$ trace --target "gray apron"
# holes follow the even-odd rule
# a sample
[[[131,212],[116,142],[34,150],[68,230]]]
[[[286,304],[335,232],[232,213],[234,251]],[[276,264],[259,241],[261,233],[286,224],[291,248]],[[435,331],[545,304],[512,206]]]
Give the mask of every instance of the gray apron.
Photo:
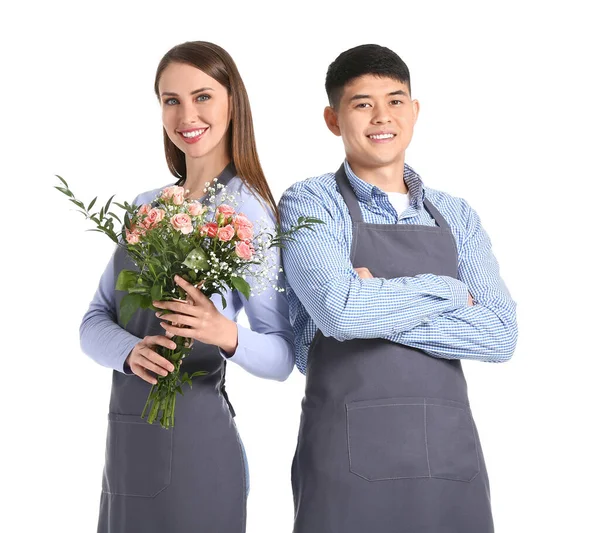
[[[318,331],[311,345],[307,363],[306,388],[297,447],[292,468],[295,515],[294,533],[492,533],[493,529],[488,480],[479,439],[470,410],[465,379],[460,361],[431,357],[423,351],[382,339],[357,339],[341,342]],[[336,175],[337,183],[353,221],[352,266],[369,268],[374,277],[393,278],[429,273],[457,278],[457,252],[454,238],[447,223],[435,207],[426,199],[425,207],[438,226],[395,224],[368,224],[363,221],[358,202],[342,166]]]
[[[98,529],[98,533],[183,533],[202,532],[241,533],[245,531],[246,513],[246,481],[242,448],[233,419],[233,413],[224,390],[225,363],[217,347],[196,341],[182,365],[181,371],[191,373],[197,370],[207,370],[208,375],[193,379],[193,388],[184,385],[184,395],[177,397],[174,429],[165,430],[156,422],[152,426],[140,417],[151,386],[137,376],[114,371],[109,411],[106,454]],[[139,310],[124,329],[141,338],[150,335],[165,335],[152,310]],[[113,258],[115,271],[136,268],[120,247]],[[230,164],[219,177],[219,182],[226,184],[236,172]],[[125,293],[117,291],[117,309]]]

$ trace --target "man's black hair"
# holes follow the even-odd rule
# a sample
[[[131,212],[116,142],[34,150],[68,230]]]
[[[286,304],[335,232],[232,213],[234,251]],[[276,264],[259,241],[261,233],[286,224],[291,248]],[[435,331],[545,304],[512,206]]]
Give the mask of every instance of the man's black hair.
[[[364,75],[370,75],[391,78],[407,84],[410,93],[410,75],[408,67],[400,57],[390,49],[375,44],[359,45],[342,53],[329,66],[327,72],[325,86],[330,105],[334,108],[338,107],[344,87],[353,80]]]

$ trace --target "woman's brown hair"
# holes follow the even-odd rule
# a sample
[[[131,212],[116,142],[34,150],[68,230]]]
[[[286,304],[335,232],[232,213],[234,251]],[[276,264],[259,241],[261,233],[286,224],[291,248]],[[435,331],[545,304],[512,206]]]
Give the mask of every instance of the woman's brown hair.
[[[259,161],[256,145],[250,104],[245,87],[236,65],[230,55],[222,48],[212,43],[203,41],[191,41],[175,46],[164,55],[157,68],[154,87],[156,96],[160,97],[158,88],[161,75],[170,63],[183,63],[196,67],[214,79],[226,88],[231,98],[231,122],[228,135],[230,153],[238,175],[251,191],[255,191],[273,211],[278,220],[277,207]],[[186,174],[185,154],[174,145],[165,132],[163,132],[165,155],[169,169],[174,176],[178,178],[178,185],[184,182]]]

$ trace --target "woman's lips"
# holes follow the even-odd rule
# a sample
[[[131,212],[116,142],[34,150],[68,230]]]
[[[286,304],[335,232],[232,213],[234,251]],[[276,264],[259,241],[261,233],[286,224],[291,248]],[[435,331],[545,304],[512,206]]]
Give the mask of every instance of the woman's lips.
[[[177,132],[180,137],[188,144],[193,144],[199,141],[203,137],[205,133],[208,129],[208,128],[202,128],[186,130]]]

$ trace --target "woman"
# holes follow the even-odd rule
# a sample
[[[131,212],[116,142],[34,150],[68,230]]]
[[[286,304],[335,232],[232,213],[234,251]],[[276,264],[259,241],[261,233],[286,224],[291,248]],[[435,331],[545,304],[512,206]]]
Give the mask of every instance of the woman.
[[[245,531],[247,480],[246,458],[232,418],[233,412],[224,389],[225,361],[235,362],[256,376],[284,381],[293,369],[293,338],[285,295],[272,288],[245,301],[236,291],[227,292],[225,310],[218,295],[213,301],[182,279],[175,280],[188,293],[188,303],[156,302],[155,306],[173,311],[168,321],[148,310],[137,312],[124,329],[119,324],[119,303],[124,294],[113,289],[120,270],[133,267],[123,250],[118,248],[102,277],[97,291],[80,327],[82,349],[97,362],[114,369],[110,405],[106,456],[98,531],[151,533],[205,531],[236,533]],[[208,42],[188,42],[172,48],[158,64],[154,89],[161,103],[166,159],[170,170],[192,198],[202,199],[207,182],[216,179],[240,199],[237,208],[251,220],[266,218],[275,224],[276,206],[258,160],[247,93],[233,59],[221,48]],[[157,346],[172,347],[171,335],[181,334],[194,339],[192,351],[184,362],[182,371],[208,370],[208,374],[197,380],[177,401],[174,429],[166,430],[139,418],[152,383],[174,367],[157,353]],[[252,330],[236,325],[236,317],[243,306]],[[140,194],[134,204],[149,203],[157,196],[158,190]]]

